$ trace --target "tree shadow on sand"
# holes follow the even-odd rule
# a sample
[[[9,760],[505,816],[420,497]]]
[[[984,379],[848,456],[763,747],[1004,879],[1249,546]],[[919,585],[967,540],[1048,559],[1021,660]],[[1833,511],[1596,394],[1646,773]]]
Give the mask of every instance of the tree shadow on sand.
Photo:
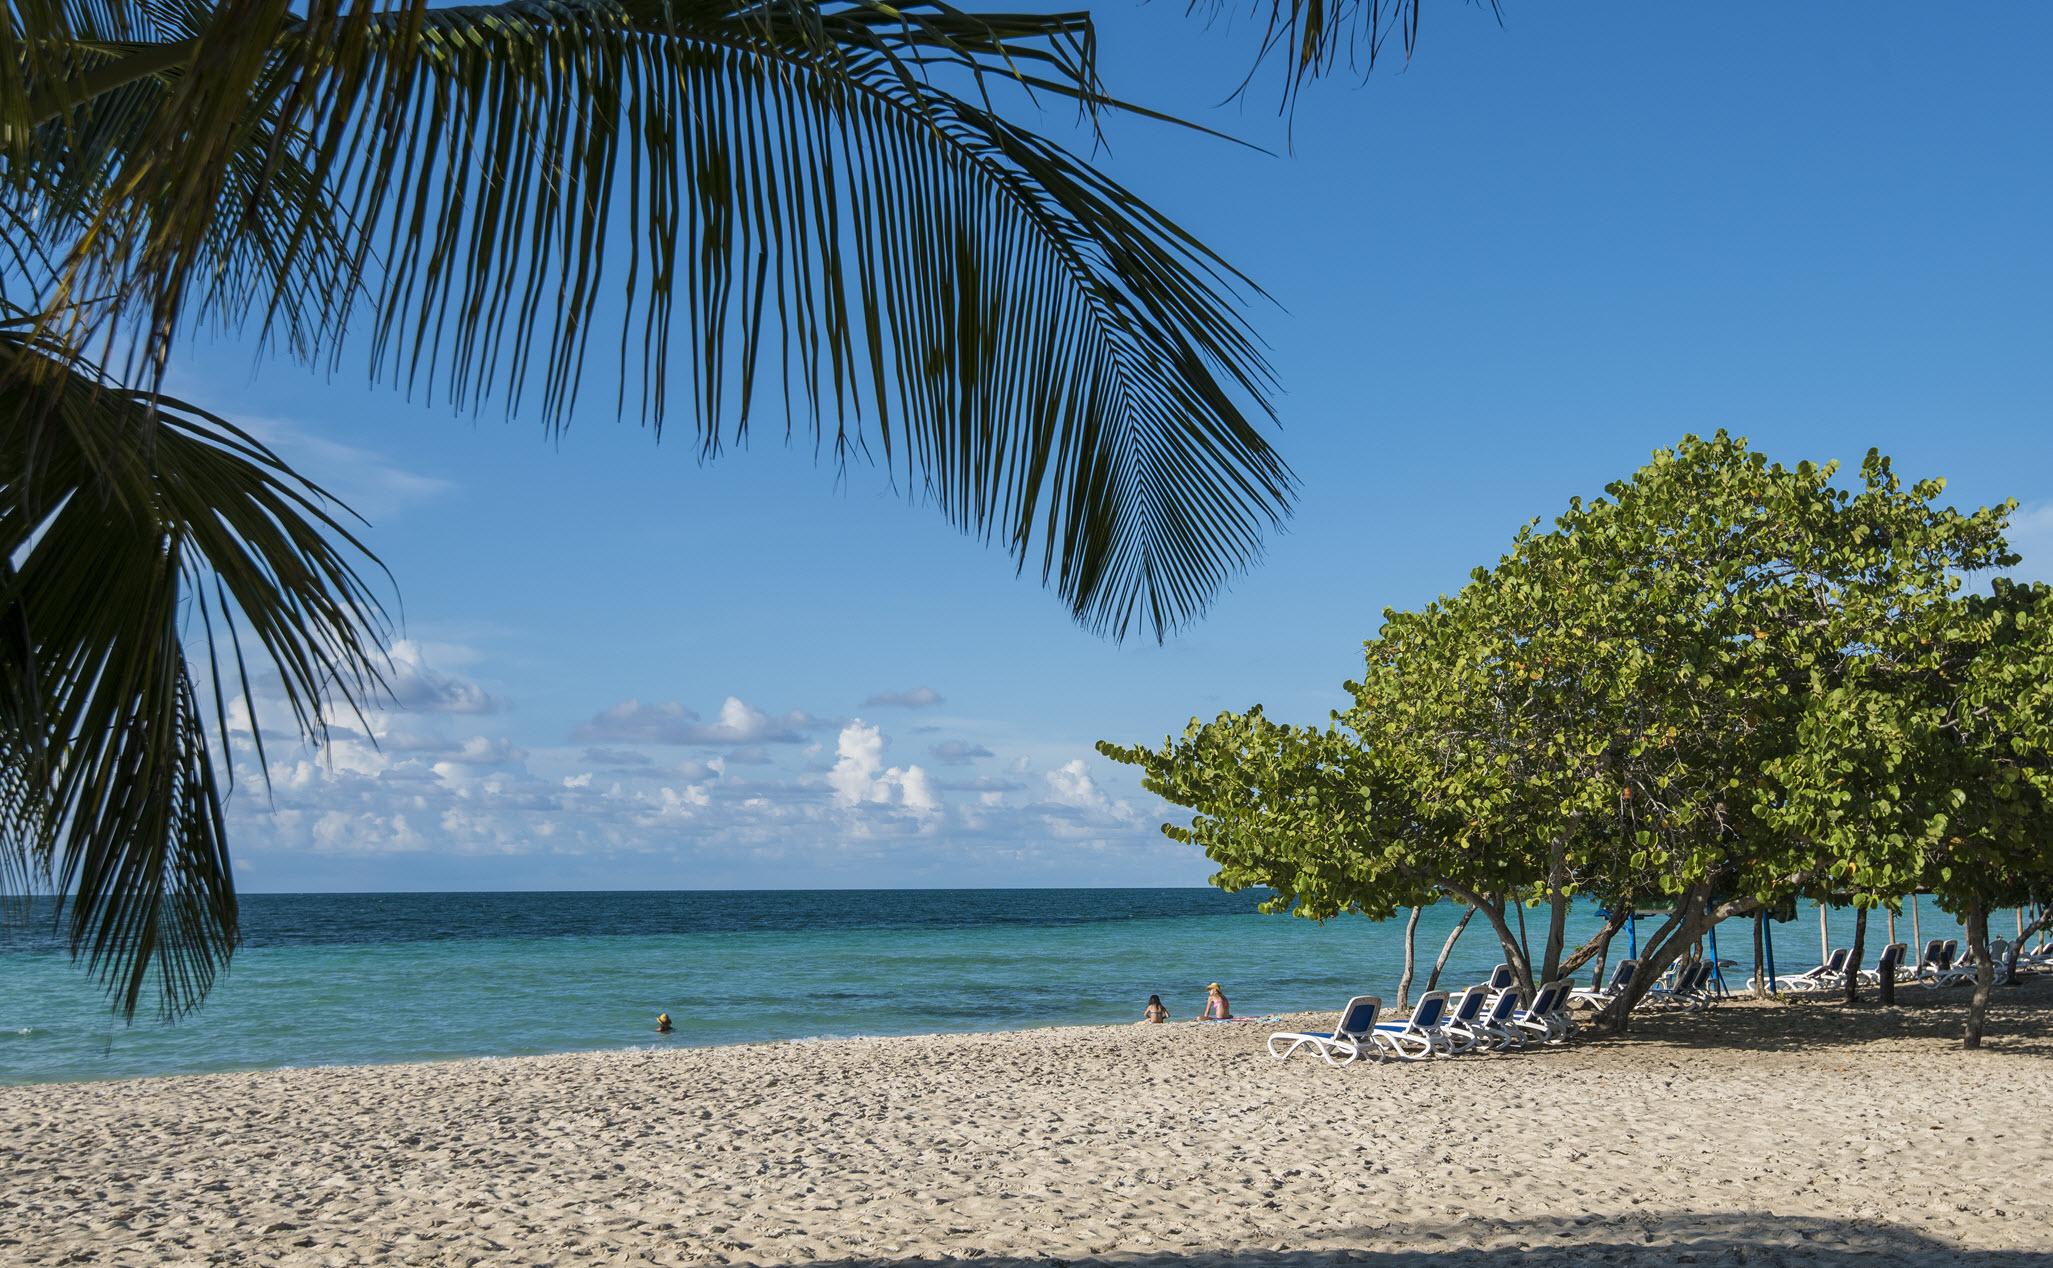
[[[1873,1221],[1788,1218],[1766,1212],[1672,1213],[1520,1221],[1479,1218],[1444,1224],[1392,1224],[1365,1229],[1342,1245],[1207,1252],[1118,1251],[1077,1256],[1054,1251],[1045,1257],[960,1255],[939,1257],[820,1261],[817,1268],[1084,1268],[1338,1268],[1345,1265],[1385,1268],[1497,1268],[1510,1264],[1717,1265],[1787,1265],[1793,1268],[1852,1268],[1856,1265],[1969,1265],[1978,1268],[2053,1268],[2053,1252],[2042,1250],[1974,1251],[1934,1236]],[[2036,1240],[2033,1230],[2015,1227],[2013,1240]],[[1987,1219],[2001,1226],[1992,1209]]]
[[[1969,991],[1964,987],[1899,986],[1895,1006],[1882,1006],[1873,987],[1863,987],[1860,1003],[1848,1007],[1837,993],[1785,996],[1781,1001],[1757,1003],[1746,997],[1706,1012],[1636,1017],[1626,1041],[1645,1039],[1694,1048],[1741,1048],[1759,1050],[1790,1050],[1885,1043],[1892,1040],[1960,1042]],[[2016,987],[1998,987],[1991,1005],[1985,1052],[2053,1058],[2053,980],[2043,976],[2023,979]]]

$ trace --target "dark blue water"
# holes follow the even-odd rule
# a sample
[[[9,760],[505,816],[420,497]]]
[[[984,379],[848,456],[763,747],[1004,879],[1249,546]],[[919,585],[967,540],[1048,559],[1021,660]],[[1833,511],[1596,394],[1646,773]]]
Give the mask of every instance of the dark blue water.
[[[0,935],[0,1082],[90,1079],[297,1065],[348,1064],[594,1049],[659,1043],[704,1044],[809,1037],[981,1030],[1134,1020],[1154,992],[1181,1018],[1200,1010],[1207,981],[1221,980],[1238,1014],[1334,1008],[1355,992],[1393,993],[1402,958],[1402,923],[1347,918],[1324,925],[1256,912],[1259,896],[1204,889],[991,890],[253,895],[243,898],[245,944],[201,1011],[176,1023],[116,1021],[97,987],[67,957],[46,916],[12,910]],[[1447,984],[1465,984],[1486,973],[1500,952],[1479,919],[1456,947]],[[1443,906],[1421,920],[1420,957],[1428,965],[1458,912]],[[1797,965],[1816,949],[1815,927],[1800,923],[1777,934]],[[676,1019],[674,1035],[653,1033],[657,1012]],[[1594,928],[1595,913],[1582,912],[1572,933]]]

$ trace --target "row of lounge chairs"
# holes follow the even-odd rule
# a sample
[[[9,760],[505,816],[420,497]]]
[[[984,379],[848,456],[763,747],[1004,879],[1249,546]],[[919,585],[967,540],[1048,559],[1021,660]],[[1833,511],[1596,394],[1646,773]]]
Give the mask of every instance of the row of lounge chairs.
[[[1332,1033],[1277,1032],[1268,1039],[1269,1054],[1281,1061],[1302,1050],[1316,1053],[1333,1066],[1346,1065],[1360,1059],[1416,1061],[1483,1051],[1504,1051],[1533,1045],[1565,1043],[1577,1027],[1567,1011],[1571,984],[1565,979],[1543,985],[1527,1002],[1526,992],[1515,986],[1509,966],[1499,965],[1489,981],[1469,987],[1457,996],[1438,989],[1424,994],[1403,1021],[1381,1021],[1382,1000],[1375,995],[1350,998]]]
[[[1454,995],[1440,990],[1426,992],[1403,1021],[1381,1021],[1382,999],[1361,995],[1348,1000],[1332,1033],[1277,1032],[1269,1037],[1268,1050],[1278,1061],[1307,1050],[1338,1067],[1361,1059],[1418,1061],[1435,1057],[1567,1042],[1577,1028],[1571,1008],[1603,1009],[1616,1000],[1636,973],[1640,961],[1626,958],[1603,985],[1576,989],[1566,977],[1542,986],[1528,1003],[1507,965],[1499,964],[1489,980]],[[1974,980],[1972,958],[1958,958],[1958,940],[1932,939],[1912,967],[1903,966],[1908,946],[1900,942],[1887,944],[1872,971],[1852,967],[1864,984],[1878,984],[1886,974],[1899,984],[1953,985]],[[1713,960],[1680,961],[1634,1005],[1636,1009],[1700,1011],[1714,1006],[1726,993]],[[1801,992],[1843,989],[1851,953],[1842,947],[1812,970],[1773,979],[1778,989]],[[1989,950],[2001,976],[2025,970],[2053,970],[2053,940],[2027,951],[1995,939]]]
[[[1849,966],[1851,955],[1849,948],[1834,948],[1823,963],[1801,973],[1771,978],[1775,990],[1799,993],[1827,992],[1845,988],[1849,972],[1857,974],[1859,983],[1877,986],[1886,976],[1899,985],[1955,986],[1973,982],[1977,969],[1972,953],[1961,954],[1959,939],[1929,939],[1914,964],[1906,966],[1907,944],[1898,941],[1885,946],[1874,969],[1861,969],[1857,964]],[[2000,980],[2007,980],[2018,972],[2053,968],[2053,941],[2028,951],[1998,938],[1990,942],[1990,959]]]

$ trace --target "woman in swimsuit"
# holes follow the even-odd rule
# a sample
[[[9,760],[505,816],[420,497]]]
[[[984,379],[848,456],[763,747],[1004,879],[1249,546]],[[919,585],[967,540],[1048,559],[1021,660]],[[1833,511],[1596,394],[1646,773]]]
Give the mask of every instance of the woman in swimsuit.
[[[1169,1014],[1158,995],[1151,995],[1144,1010],[1143,1020],[1139,1024],[1158,1024],[1168,1022]]]
[[[1219,983],[1213,982],[1207,988],[1208,993],[1204,1010],[1200,1015],[1199,1020],[1228,1020],[1232,1018],[1229,1005]]]

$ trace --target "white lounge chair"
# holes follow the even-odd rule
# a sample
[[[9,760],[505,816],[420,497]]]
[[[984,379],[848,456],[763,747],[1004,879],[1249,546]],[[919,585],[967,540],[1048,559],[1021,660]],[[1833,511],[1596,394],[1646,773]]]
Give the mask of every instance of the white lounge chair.
[[[1381,1051],[1364,1043],[1374,1028],[1382,1001],[1376,996],[1360,996],[1349,999],[1332,1034],[1316,1034],[1292,1032],[1278,1032],[1269,1036],[1268,1049],[1272,1057],[1282,1061],[1301,1048],[1309,1047],[1323,1057],[1329,1065],[1342,1066],[1368,1054],[1382,1060]],[[1290,1041],[1280,1052],[1278,1041]]]
[[[1703,981],[1709,976],[1712,966],[1708,961],[1685,961],[1677,966],[1669,980],[1652,987],[1642,999],[1642,1006],[1695,1010],[1705,1007],[1702,992]]]
[[[1844,984],[1844,972],[1849,952],[1848,948],[1833,948],[1824,962],[1802,973],[1776,978],[1776,984],[1780,989],[1801,993],[1815,992],[1832,989]]]
[[[1492,998],[1487,1008],[1473,1025],[1480,1037],[1494,1049],[1499,1051],[1523,1047],[1527,1041],[1525,1033],[1517,1026],[1516,1018],[1524,999],[1521,991],[1514,987],[1500,991]]]
[[[1902,961],[1908,947],[1900,941],[1885,946],[1874,970],[1864,970],[1860,972],[1860,979],[1864,984],[1879,985],[1885,974],[1899,984],[1903,979]]]
[[[1446,1014],[1449,994],[1443,990],[1423,994],[1407,1021],[1378,1023],[1371,1035],[1373,1042],[1386,1053],[1406,1061],[1424,1060],[1438,1053],[1452,1053],[1451,1040],[1441,1023]]]
[[[1939,938],[1926,940],[1915,965],[1909,972],[1905,980],[1913,982],[1921,981],[1937,972],[1939,960],[1944,951],[1945,941]]]
[[[1555,1044],[1563,1042],[1573,1033],[1575,1026],[1567,1011],[1566,1000],[1570,994],[1567,978],[1541,986],[1531,1006],[1518,1012],[1513,1021],[1518,1028],[1527,1033],[1538,1036],[1542,1043]]]
[[[1570,1008],[1576,1006],[1601,1009],[1607,1006],[1622,992],[1637,970],[1639,963],[1638,958],[1628,958],[1617,965],[1609,982],[1601,987],[1579,988],[1571,989],[1565,1002]]]
[[[1491,993],[1490,984],[1484,983],[1469,987],[1456,1000],[1448,1012],[1443,1028],[1449,1037],[1452,1053],[1471,1053],[1484,1042],[1485,1037],[1479,1028],[1479,1021]]]

